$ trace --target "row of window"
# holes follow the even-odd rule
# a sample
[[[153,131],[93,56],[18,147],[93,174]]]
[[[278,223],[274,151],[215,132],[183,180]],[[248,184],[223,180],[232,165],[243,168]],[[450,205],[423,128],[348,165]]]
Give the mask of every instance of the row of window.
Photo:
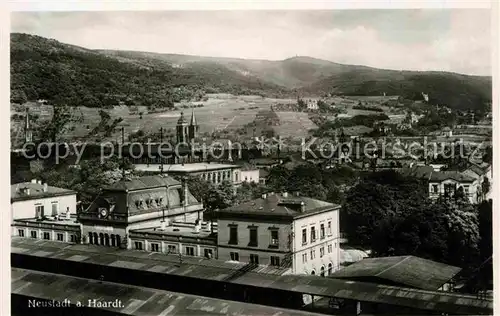
[[[444,184],[444,193],[446,194],[450,194],[456,191],[457,189],[455,185],[456,184]],[[470,191],[470,186],[468,185],[464,185],[462,186],[461,186],[465,195],[468,195]],[[432,186],[432,192],[430,193],[435,193],[435,194],[439,193],[439,185],[435,184],[433,185]]]
[[[114,234],[110,235],[106,233],[101,233],[97,234],[96,232],[89,232],[88,237],[88,243],[91,244],[116,247],[121,247],[121,239],[120,235],[116,235]]]
[[[328,275],[332,274],[333,270],[333,264],[331,263],[328,264],[328,270],[326,274],[325,270],[325,266],[322,266],[320,269],[320,276],[325,277],[327,275]],[[312,270],[311,273],[311,275],[315,275],[316,274],[314,270]]]
[[[313,226],[309,229],[311,229],[310,234],[310,242],[312,243],[316,241],[317,239],[316,232],[316,228],[317,227]],[[307,240],[307,228],[302,229],[302,245],[306,245],[308,241]],[[325,238],[326,237],[325,232],[325,226],[324,224],[320,224],[320,238],[321,240]],[[328,221],[327,226],[327,231],[328,235],[332,235],[332,228],[331,221]]]
[[[50,232],[42,232],[42,238],[45,240],[52,240]],[[65,233],[56,233],[56,240],[59,241],[65,241],[64,234]],[[34,230],[30,230],[30,237],[33,238],[38,238],[38,231]],[[19,229],[18,232],[19,237],[25,237],[25,230],[23,229]],[[76,237],[73,233],[69,235],[70,239],[70,242],[76,242]]]
[[[45,209],[44,205],[37,204],[39,205],[35,205],[35,211],[36,217],[40,218],[47,215],[46,213],[45,215]],[[53,201],[51,204],[51,212],[50,216],[57,216],[59,213],[59,205],[58,201]]]
[[[315,249],[311,249],[309,253],[310,255],[310,260],[314,260],[316,258],[316,254]],[[321,258],[325,255],[325,251],[324,246],[322,246],[319,248],[320,258]],[[307,253],[303,253],[302,255],[302,259],[303,263],[306,263],[308,259],[308,255]],[[333,252],[333,244],[328,244],[327,247],[328,254]],[[338,246],[338,245],[335,241],[335,248],[339,247]]]
[[[270,259],[270,265],[273,266],[280,266],[280,257],[276,256],[271,256]],[[252,264],[259,264],[259,256],[256,254],[250,254],[250,258],[249,263]],[[239,261],[239,253],[237,252],[230,252],[230,255],[231,261]]]
[[[191,256],[196,256],[195,251],[195,247],[189,246],[184,246],[184,255]],[[161,252],[161,248],[159,243],[154,243],[152,242],[147,244],[149,244],[149,251],[156,252]],[[177,253],[177,246],[175,245],[167,245],[167,253],[169,254],[173,254]],[[145,250],[143,245],[145,244],[141,241],[135,241],[134,244],[136,250]],[[212,258],[213,256],[213,249],[205,248],[204,251],[204,256],[208,258]]]
[[[249,226],[249,241],[248,246],[253,247],[258,247],[259,242],[258,237],[258,226]],[[279,228],[270,228],[270,233],[269,248],[279,248]],[[238,240],[238,226],[230,224],[229,227],[229,239],[228,243],[234,245],[238,245],[239,241]]]
[[[219,183],[223,181],[228,180],[228,182],[231,178],[231,171],[221,171],[217,172],[201,173],[201,178],[207,181],[214,183]],[[237,177],[237,173],[235,173],[236,181],[238,181]]]

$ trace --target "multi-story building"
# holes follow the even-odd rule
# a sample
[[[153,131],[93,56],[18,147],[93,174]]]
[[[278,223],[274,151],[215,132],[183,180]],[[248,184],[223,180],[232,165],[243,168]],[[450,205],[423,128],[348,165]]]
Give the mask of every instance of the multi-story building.
[[[196,223],[174,222],[167,226],[154,227],[132,230],[129,233],[132,249],[169,254],[179,254],[182,256],[187,256],[204,257],[208,259],[217,258],[217,241],[216,232],[211,228],[210,223],[204,223],[197,221]]]
[[[459,191],[463,191],[463,195],[468,199],[470,203],[475,204],[480,203],[484,197],[482,186],[482,182],[485,178],[478,175],[474,176],[475,173],[469,168],[461,172],[449,170],[445,171],[436,171],[432,166],[426,165],[424,166],[415,166],[411,168],[406,168],[402,170],[402,173],[408,176],[412,176],[424,180],[428,187],[429,197],[432,199],[436,199],[442,197],[453,197]]]
[[[79,221],[82,225],[82,235],[86,243],[116,247],[132,248],[129,234],[133,230],[147,228],[168,226],[172,221],[194,222],[202,218],[203,206],[192,196],[186,185],[167,176],[158,175],[126,179],[121,180],[103,189],[100,194],[87,209],[79,214]]]
[[[236,186],[242,183],[241,168],[239,165],[211,163],[192,163],[190,164],[178,164],[166,166],[164,168],[165,173],[175,177],[192,176],[201,178],[213,184],[217,185],[226,180]]]
[[[30,182],[20,183],[11,185],[11,204],[12,220],[11,224],[12,232],[12,236],[26,237],[38,239],[51,240],[65,242],[79,242],[81,226],[76,220],[76,209],[77,205],[76,194],[74,191],[51,186],[36,180]]]
[[[270,193],[262,196],[262,198],[228,208],[217,212],[218,232],[218,259],[247,262],[253,264],[289,267],[293,274],[311,274],[326,275],[338,269],[340,264],[340,246],[339,213],[340,206],[326,202],[302,196],[290,196],[286,193],[278,194]]]
[[[70,214],[76,215],[76,192],[71,190],[50,186],[46,183],[43,183],[39,180],[33,180],[30,182],[24,182],[11,185],[11,206],[12,220],[23,219],[55,219],[61,216],[65,217]]]

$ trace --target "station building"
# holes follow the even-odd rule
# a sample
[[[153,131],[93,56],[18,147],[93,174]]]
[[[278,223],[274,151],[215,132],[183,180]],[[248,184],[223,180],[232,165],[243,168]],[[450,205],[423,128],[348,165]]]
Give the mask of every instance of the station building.
[[[290,268],[292,274],[328,275],[340,268],[340,245],[339,214],[340,206],[326,202],[302,196],[291,196],[287,193],[276,194],[268,193],[258,199],[222,210],[217,212],[218,232],[218,255],[221,260],[241,261],[253,264],[269,265]]]

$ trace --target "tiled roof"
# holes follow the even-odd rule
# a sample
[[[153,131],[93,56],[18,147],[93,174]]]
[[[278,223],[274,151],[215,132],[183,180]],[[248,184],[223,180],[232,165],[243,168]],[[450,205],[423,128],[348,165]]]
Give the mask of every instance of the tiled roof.
[[[395,256],[393,257],[385,257],[364,259],[340,270],[332,274],[330,277],[335,278],[350,279],[375,278],[392,282],[405,286],[426,290],[436,290],[453,278],[462,269],[456,267],[413,256]]]
[[[340,206],[335,204],[303,196],[293,196],[290,194],[285,197],[281,194],[269,194],[264,198],[254,199],[254,200],[231,207],[220,211],[221,213],[240,214],[263,215],[281,215],[293,217],[300,217],[304,215],[322,211],[329,209],[339,208]],[[302,202],[305,208],[302,211]]]
[[[225,282],[242,286],[251,286],[275,290],[287,291],[293,294],[309,294],[383,304],[405,306],[418,309],[445,312],[449,314],[458,314],[471,315],[484,314],[491,315],[493,311],[493,299],[482,299],[475,296],[449,292],[423,290],[379,284],[307,275],[286,275],[268,272],[270,269],[277,272],[279,268],[266,266],[256,266],[241,274],[242,269],[249,266],[244,263],[232,263],[185,256],[181,264],[177,255],[166,255],[162,253],[152,253],[143,251],[125,250],[115,250],[110,252],[108,247],[90,247],[86,245],[71,245],[61,248],[60,242],[37,240],[26,238],[13,238],[11,244],[11,254],[16,256],[41,257],[50,262],[73,261],[110,267],[122,267],[135,274],[137,270],[146,271],[162,276],[166,275],[177,276],[179,280],[187,282],[202,282],[206,280],[213,282]]]
[[[442,171],[438,172],[432,172],[430,179],[431,182],[442,182],[442,181],[450,179],[454,180],[458,182],[474,182],[474,180],[476,180],[471,177],[461,173],[457,171]]]
[[[71,302],[92,300],[98,297],[100,302],[120,300],[122,306],[105,306],[96,308],[109,311],[113,314],[142,316],[140,315],[169,315],[173,316],[196,315],[231,315],[235,316],[252,315],[289,315],[293,316],[306,315],[319,315],[307,311],[293,310],[218,299],[178,293],[157,289],[105,282],[43,272],[12,268],[11,273],[12,293],[40,299],[62,301],[68,298]],[[83,310],[76,314],[100,314],[97,310]],[[71,309],[66,312],[70,315]]]
[[[134,178],[120,180],[111,185],[104,188],[105,190],[112,191],[129,191],[160,187],[168,187],[181,184],[180,182],[168,176],[162,175],[156,175],[154,176],[146,176]]]
[[[47,191],[44,192],[43,188],[43,184],[28,182],[22,182],[24,183],[11,184],[11,201],[17,201],[35,199],[46,197],[49,197],[67,195],[76,194],[76,192],[71,190],[52,186],[47,186]],[[23,189],[29,189],[29,196],[27,193],[23,193]]]
[[[434,171],[433,166],[416,166],[411,168],[402,168],[400,172],[404,175],[421,179],[427,180],[433,182],[441,182],[445,180],[450,179],[454,180],[458,182],[472,182],[475,180],[471,177],[456,171]]]

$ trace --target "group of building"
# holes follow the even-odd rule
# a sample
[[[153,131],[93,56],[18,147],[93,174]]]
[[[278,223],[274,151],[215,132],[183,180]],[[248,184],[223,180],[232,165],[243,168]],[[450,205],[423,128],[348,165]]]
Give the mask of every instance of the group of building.
[[[268,193],[257,199],[218,211],[212,221],[204,221],[204,206],[191,193],[185,181],[178,181],[168,175],[150,175],[134,178],[125,178],[101,190],[89,207],[82,209],[78,207],[76,192],[47,185],[37,180],[11,185],[12,236],[84,244],[94,247],[105,247],[131,249],[169,254],[178,254],[181,260],[182,256],[191,256],[284,268],[292,274],[314,274],[326,276],[340,268],[340,245],[339,210],[341,206],[290,193]]]

